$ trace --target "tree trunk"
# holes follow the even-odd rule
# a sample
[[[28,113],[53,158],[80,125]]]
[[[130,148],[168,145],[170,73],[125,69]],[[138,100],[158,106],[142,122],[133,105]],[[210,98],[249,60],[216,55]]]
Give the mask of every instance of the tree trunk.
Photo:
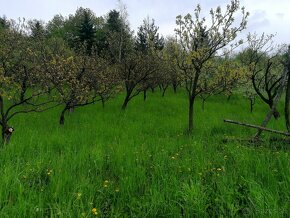
[[[288,70],[286,66],[285,65],[281,78],[282,78],[280,82],[280,87],[277,92],[277,94],[273,102],[273,104],[271,110],[269,111],[261,125],[261,127],[266,127],[266,126],[270,120],[273,114],[274,114],[276,110],[277,112],[276,108],[283,92],[283,90],[285,86],[287,78],[288,72]],[[259,129],[255,135],[254,138],[254,140],[258,140],[263,130],[261,129]],[[289,49],[288,54],[289,56],[290,50],[290,49]]]
[[[278,112],[276,108],[275,108],[273,112],[273,115],[276,120],[280,117],[280,113]]]
[[[194,75],[194,80],[189,83],[190,87],[188,88],[187,88],[189,100],[189,118],[188,133],[192,135],[193,127],[194,104],[196,95],[196,91],[199,77],[200,73],[200,69],[196,69],[195,76]]]
[[[130,100],[130,98],[132,91],[128,90],[127,90],[126,96],[123,103],[122,108],[122,110],[125,110]]]
[[[167,86],[163,88],[162,97],[166,96],[165,95],[166,89],[167,91],[168,86]]]
[[[20,100],[21,102],[24,101],[26,91],[27,90],[22,88],[21,91],[20,96]]]
[[[177,85],[173,83],[173,88],[175,95],[177,92]]]
[[[147,90],[144,90],[143,93],[143,100],[146,101],[147,97]]]
[[[103,96],[101,96],[102,108],[105,108],[105,100]]]
[[[253,105],[253,100],[254,99],[250,98],[250,110],[251,114],[253,111],[253,107],[254,103]]]
[[[255,97],[251,97],[249,98],[250,102],[250,111],[252,114],[254,107],[255,101]]]
[[[5,144],[5,127],[1,126],[2,128],[1,134],[2,132],[1,136],[2,140],[2,145]]]
[[[13,132],[14,132],[14,128],[10,127],[5,121],[3,122],[2,123],[2,141],[3,145],[9,144],[10,140],[11,137]]]
[[[191,96],[189,98],[189,110],[188,125],[188,131],[191,135],[193,128],[193,122],[194,104],[195,97]]]
[[[273,115],[276,120],[280,117],[280,113],[278,111],[276,107],[273,107],[274,101],[273,103],[274,100],[270,100],[269,106],[271,110],[273,108]]]
[[[70,107],[66,106],[65,107],[62,111],[60,115],[59,123],[60,125],[64,125],[65,121],[65,113],[69,108]]]
[[[287,81],[286,89],[285,102],[285,109],[284,107],[285,115],[285,120],[287,131],[290,132],[290,126],[289,113],[289,109],[290,93],[290,57],[288,57],[287,63],[286,65],[288,78]],[[289,48],[290,50],[290,47]]]

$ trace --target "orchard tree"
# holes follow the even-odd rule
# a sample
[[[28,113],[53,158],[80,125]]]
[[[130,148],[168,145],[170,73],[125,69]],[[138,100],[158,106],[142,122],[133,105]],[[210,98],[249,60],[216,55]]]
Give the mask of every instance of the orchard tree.
[[[285,104],[284,108],[285,116],[285,121],[286,127],[288,132],[290,132],[290,124],[289,111],[290,93],[290,46],[289,44],[288,49],[284,56],[285,56],[285,60],[283,62],[284,68],[287,72],[287,76],[288,76],[286,84]]]
[[[168,84],[172,85],[175,94],[177,91],[177,87],[181,85],[181,71],[177,64],[176,54],[177,54],[182,50],[178,50],[181,49],[179,45],[176,40],[172,37],[170,37],[166,39],[165,44],[163,51],[163,56],[164,64],[167,70],[166,71],[166,75],[164,75],[164,77]]]
[[[233,89],[239,87],[237,86],[245,83],[246,79],[246,71],[239,62],[227,57],[223,58],[216,58],[209,61],[205,64],[203,70],[207,73],[202,73],[200,77],[200,84],[197,90],[200,94],[202,101],[202,109],[204,110],[205,101],[210,97],[214,95],[217,95],[222,93],[228,95],[232,93]]]
[[[122,109],[125,110],[130,100],[138,95],[147,88],[147,84],[155,77],[158,70],[158,63],[154,57],[150,55],[145,55],[138,51],[133,51],[129,54],[127,54],[123,61],[119,66],[120,80],[124,82],[126,94],[125,98],[123,102]]]
[[[63,108],[60,114],[59,122],[62,126],[65,122],[65,116],[66,112],[71,111],[78,107],[81,107],[95,103],[97,101],[102,101],[103,104],[112,94],[116,85],[117,78],[117,73],[114,66],[113,66],[107,61],[99,57],[94,53],[87,54],[87,50],[86,43],[82,48],[82,50],[75,52],[69,49],[62,40],[52,40],[49,46],[43,54],[42,57],[42,70],[49,75],[49,80],[53,85],[58,96],[59,104],[63,105]]]
[[[177,39],[182,49],[180,54],[178,54],[177,59],[178,66],[182,70],[183,78],[187,93],[188,94],[189,106],[188,127],[189,133],[192,133],[193,127],[193,116],[195,99],[200,93],[199,88],[201,84],[200,82],[200,78],[208,73],[204,68],[209,61],[219,54],[224,47],[232,45],[237,36],[237,34],[246,28],[248,14],[243,7],[240,10],[240,4],[238,0],[232,0],[223,13],[220,7],[210,10],[210,18],[206,23],[206,19],[201,14],[201,9],[200,5],[197,6],[193,16],[189,14],[183,17],[179,15],[176,20],[177,28],[175,28]],[[236,23],[235,16],[241,19]]]
[[[254,105],[256,104],[257,93],[254,90],[251,83],[247,82],[246,82],[243,86],[241,90],[241,92],[245,98],[249,101],[250,107],[250,112],[252,113],[254,109]]]
[[[0,125],[2,128],[2,140],[4,144],[8,144],[11,136],[14,130],[14,128],[10,126],[10,122],[17,114],[24,114],[32,112],[42,112],[58,105],[54,100],[54,99],[47,96],[49,84],[47,78],[48,75],[43,73],[39,68],[38,58],[40,54],[39,49],[39,43],[35,41],[32,43],[24,26],[20,23],[10,22],[10,28],[4,31],[0,31]],[[29,89],[29,93],[25,91]]]
[[[238,57],[245,67],[247,67],[249,79],[251,83],[254,90],[261,100],[268,105],[270,109],[273,107],[274,100],[276,97],[280,88],[281,84],[280,82],[282,78],[281,73],[284,67],[282,61],[281,48],[273,45],[272,39],[273,35],[267,36],[263,34],[260,37],[255,34],[248,34],[248,47],[241,52]],[[273,114],[276,120],[280,115],[276,108],[275,109]]]
[[[105,27],[104,27],[107,32],[108,46],[108,53],[107,57],[112,63],[117,65],[119,74],[119,78],[124,85],[126,95],[123,102],[122,107],[123,111],[126,108],[130,100],[139,94],[146,89],[148,82],[153,79],[153,75],[156,71],[156,61],[153,56],[151,56],[135,49],[136,44],[133,35],[132,31],[130,29],[129,24],[127,20],[127,14],[126,7],[121,4],[118,11],[117,10],[113,10],[109,12],[106,22]]]

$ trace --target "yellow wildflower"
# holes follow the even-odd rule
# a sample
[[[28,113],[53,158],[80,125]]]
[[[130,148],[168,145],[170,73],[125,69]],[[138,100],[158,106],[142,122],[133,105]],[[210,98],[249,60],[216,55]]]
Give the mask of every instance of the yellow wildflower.
[[[97,215],[98,213],[96,208],[93,208],[92,211],[93,215]]]

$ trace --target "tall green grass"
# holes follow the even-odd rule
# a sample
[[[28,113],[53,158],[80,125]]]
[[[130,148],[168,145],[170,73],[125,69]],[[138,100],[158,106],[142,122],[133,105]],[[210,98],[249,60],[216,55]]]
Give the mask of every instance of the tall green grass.
[[[206,102],[204,111],[201,110],[201,102],[197,101],[195,109],[194,132],[192,136],[186,135],[187,119],[187,99],[183,92],[176,94],[169,92],[162,98],[160,93],[150,93],[145,103],[140,96],[130,102],[126,111],[120,111],[123,96],[118,96],[107,103],[104,109],[98,104],[78,109],[67,116],[65,126],[58,126],[58,118],[61,108],[37,114],[32,114],[15,117],[12,124],[16,130],[9,144],[0,150],[0,217],[178,217],[287,217],[290,213],[290,190],[289,186],[290,174],[289,144],[281,141],[281,137],[272,135],[264,134],[264,141],[256,145],[250,144],[240,140],[224,140],[235,138],[239,139],[252,137],[255,130],[223,123],[224,118],[259,124],[269,109],[261,103],[257,103],[253,113],[249,112],[248,102],[240,96],[233,96],[229,102],[224,96],[213,97]],[[270,128],[285,130],[283,119],[269,123]]]

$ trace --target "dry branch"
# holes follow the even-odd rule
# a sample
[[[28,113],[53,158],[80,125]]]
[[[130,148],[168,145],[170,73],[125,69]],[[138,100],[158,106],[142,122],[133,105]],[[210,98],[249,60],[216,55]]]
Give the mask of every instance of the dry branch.
[[[235,124],[251,128],[253,128],[265,131],[271,132],[277,134],[285,135],[286,136],[290,136],[290,133],[288,132],[284,132],[272,129],[266,128],[262,126],[260,126],[244,123],[231,120],[229,120],[225,119],[224,122],[229,123]]]

